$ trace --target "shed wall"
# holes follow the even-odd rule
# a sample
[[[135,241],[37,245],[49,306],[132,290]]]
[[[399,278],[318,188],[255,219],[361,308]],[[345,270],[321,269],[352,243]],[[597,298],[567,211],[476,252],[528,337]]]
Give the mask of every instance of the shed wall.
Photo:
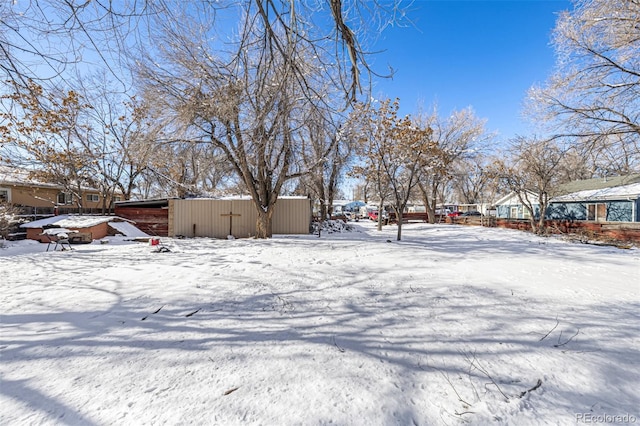
[[[69,227],[66,229],[77,231],[81,233],[85,233],[90,235],[93,240],[101,239],[108,235],[108,223],[104,222],[90,227]],[[27,239],[37,240],[43,242],[41,235],[44,231],[43,228],[27,228]]]
[[[274,234],[308,234],[310,231],[310,226],[312,214],[310,200],[306,199],[279,199],[275,207],[272,228]]]
[[[202,237],[225,238],[229,235],[239,238],[251,237],[256,235],[256,229],[257,213],[252,200],[223,200],[201,199],[189,199],[185,200],[169,200],[169,236]],[[277,203],[274,212],[272,228],[274,234],[308,234],[312,211],[308,199],[280,199]]]
[[[164,237],[168,236],[168,208],[157,207],[159,208],[132,207],[120,206],[116,205],[115,210],[115,215],[128,219],[134,222],[136,227],[147,234]]]

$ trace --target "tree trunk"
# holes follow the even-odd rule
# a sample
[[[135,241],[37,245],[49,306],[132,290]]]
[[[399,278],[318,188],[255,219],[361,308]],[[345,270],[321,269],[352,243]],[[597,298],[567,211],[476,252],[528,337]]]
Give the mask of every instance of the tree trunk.
[[[379,206],[378,207],[378,221],[377,230],[380,231],[382,230],[382,224],[383,226],[382,220],[383,216],[384,204],[384,198],[382,198]]]
[[[541,201],[539,205],[540,211],[538,219],[538,233],[542,235],[542,234],[546,233],[545,218],[546,207],[547,205],[546,203]]]
[[[401,241],[402,232],[403,212],[404,209],[400,209],[399,211],[396,211],[397,223],[397,241]]]
[[[256,234],[255,238],[259,239],[272,238],[272,218],[274,209],[273,206],[269,206],[266,211],[260,207],[258,210],[258,214],[256,226]]]

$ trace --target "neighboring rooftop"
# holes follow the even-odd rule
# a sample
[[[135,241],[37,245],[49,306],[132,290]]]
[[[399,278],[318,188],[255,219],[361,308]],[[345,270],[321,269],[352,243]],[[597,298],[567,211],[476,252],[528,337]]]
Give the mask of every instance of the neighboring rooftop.
[[[59,184],[44,181],[34,176],[38,171],[12,166],[0,165],[0,184],[8,185],[40,187],[64,189],[64,186]],[[83,186],[84,191],[85,190],[97,191],[97,189],[91,187]]]
[[[640,197],[640,183],[633,183],[633,184],[597,189],[579,191],[552,198],[552,201],[557,202],[564,202],[588,200],[617,200],[631,198],[636,198]]]
[[[567,194],[590,190],[598,190],[633,184],[640,183],[640,174],[632,174],[630,175],[595,178],[591,179],[574,181],[561,185],[560,189],[562,194]]]
[[[29,170],[12,166],[0,165],[0,184],[8,184],[21,185],[28,184],[33,186],[54,187],[59,187],[60,185],[53,184],[41,181],[31,176],[31,172]]]

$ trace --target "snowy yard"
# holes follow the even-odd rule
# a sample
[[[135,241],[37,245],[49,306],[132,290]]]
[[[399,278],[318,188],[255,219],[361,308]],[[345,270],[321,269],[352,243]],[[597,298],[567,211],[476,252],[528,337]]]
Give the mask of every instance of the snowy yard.
[[[402,242],[395,242],[395,226],[378,233],[370,222],[360,222],[354,232],[316,236],[281,236],[268,240],[162,239],[170,253],[153,253],[150,245],[112,240],[107,244],[75,245],[73,251],[45,252],[46,245],[28,241],[10,243],[0,251],[0,425],[40,424],[99,425],[188,424],[338,425],[573,424],[597,420],[640,421],[640,251],[576,244],[509,230],[447,225],[406,224]]]

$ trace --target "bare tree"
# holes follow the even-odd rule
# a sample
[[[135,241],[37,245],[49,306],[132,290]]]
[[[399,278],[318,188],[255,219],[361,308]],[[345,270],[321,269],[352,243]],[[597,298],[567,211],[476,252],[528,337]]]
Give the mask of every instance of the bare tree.
[[[93,78],[87,78],[77,83],[83,99],[92,106],[86,110],[83,118],[88,130],[79,141],[87,155],[92,158],[91,167],[96,185],[102,190],[103,200],[112,200],[116,195],[127,200],[131,199],[142,175],[148,168],[156,152],[156,142],[165,139],[164,132],[165,126],[160,114],[154,106],[135,96],[128,96],[111,91],[108,76],[103,73]],[[103,209],[109,207],[103,204]]]
[[[462,161],[473,158],[477,153],[478,148],[492,136],[485,133],[484,125],[485,121],[476,117],[474,112],[470,109],[455,111],[446,119],[440,118],[436,108],[430,115],[422,118],[423,125],[432,129],[433,146],[422,155],[420,166],[420,175],[418,186],[431,223],[435,223],[437,201],[444,201],[442,194],[454,175],[456,169]]]
[[[17,113],[1,113],[0,116],[7,124],[0,129],[4,140],[13,154],[11,159],[19,165],[35,166],[31,174],[44,181],[61,185],[72,196],[72,200],[64,199],[65,204],[72,201],[81,212],[83,208],[83,196],[85,188],[94,187],[95,181],[92,169],[95,159],[86,148],[85,141],[92,128],[82,119],[90,107],[75,90],[63,92],[46,92],[40,85],[30,82],[28,89],[3,96],[3,100],[11,100]]]
[[[348,126],[350,138],[354,140],[356,156],[362,161],[356,161],[349,173],[352,177],[362,178],[366,185],[377,198],[378,204],[378,230],[382,230],[383,218],[383,213],[387,199],[391,196],[391,183],[384,167],[384,147],[392,142],[386,141],[390,132],[392,114],[397,113],[397,104],[391,105],[389,99],[381,103],[377,110],[371,105],[358,104],[350,114]]]
[[[208,142],[212,149],[222,152],[237,174],[254,203],[258,214],[257,238],[271,237],[271,220],[274,207],[285,183],[308,172],[299,168],[301,163],[295,161],[306,119],[314,115],[308,112],[327,105],[325,101],[309,96],[320,89],[313,79],[324,74],[324,64],[296,40],[288,40],[270,33],[278,24],[271,19],[280,19],[277,14],[272,18],[258,6],[245,9],[238,42],[227,45],[236,49],[225,55],[199,36],[206,33],[200,25],[175,27],[169,24],[159,37],[164,37],[163,63],[152,57],[140,70],[140,75],[148,85],[147,93],[161,96],[167,103],[167,108],[175,112],[197,137],[194,141]],[[303,69],[305,79],[299,78]]]
[[[529,112],[537,119],[547,122],[558,136],[569,136],[578,143],[585,158],[599,158],[595,165],[604,173],[612,169],[622,172],[640,167],[640,54],[640,40],[638,27],[640,20],[640,2],[636,0],[574,0],[574,9],[562,13],[557,21],[553,39],[558,58],[556,71],[544,86],[532,88],[529,93]],[[611,161],[603,164],[605,158]]]
[[[35,81],[41,86],[57,85],[75,75],[79,65],[105,68],[120,84],[122,89],[130,87],[123,65],[123,55],[126,50],[127,38],[141,30],[140,22],[149,12],[147,1],[125,2],[32,0],[24,2],[10,1],[0,3],[0,75],[4,83],[12,86],[11,91],[30,90],[30,81]]]
[[[508,160],[498,159],[492,169],[492,175],[498,177],[508,189],[514,192],[523,206],[527,210],[531,226],[532,232],[540,234],[545,233],[545,216],[550,199],[556,195],[563,175],[562,171],[564,156],[564,152],[553,139],[543,139],[519,137],[513,141],[510,152],[511,156]]]
[[[300,170],[310,171],[300,177],[297,192],[303,195],[310,195],[314,199],[320,200],[320,218],[326,218],[329,213],[328,208],[332,206],[338,192],[338,187],[341,182],[345,170],[353,152],[352,143],[345,130],[340,128],[336,122],[337,118],[328,111],[315,108],[309,111],[310,116],[305,118],[300,143]]]
[[[377,29],[398,16],[399,4],[395,0],[389,3],[331,0],[319,0],[301,3],[275,0],[252,0],[212,2],[208,0],[185,2],[166,0],[127,3],[33,0],[0,6],[0,42],[0,69],[17,92],[32,88],[30,80],[60,84],[87,64],[86,59],[107,69],[125,91],[131,87],[125,65],[133,62],[163,96],[171,108],[201,132],[193,147],[206,135],[215,153],[222,152],[234,169],[255,201],[259,217],[259,236],[270,236],[270,215],[284,183],[307,172],[298,168],[295,159],[305,108],[331,108],[321,90],[328,82],[340,89],[350,104],[366,85],[365,80],[371,73],[360,33],[373,26]],[[195,182],[197,178],[183,173],[184,180]],[[176,99],[190,99],[192,108]],[[190,165],[191,174],[196,170],[193,160]],[[238,17],[242,25],[234,29]]]
[[[488,173],[487,169],[489,165],[489,161],[487,157],[482,155],[478,155],[457,165],[452,184],[453,189],[459,201],[466,204],[477,204],[487,201],[486,189],[487,191],[491,179]]]
[[[432,148],[432,142],[430,138],[431,130],[427,128],[420,128],[407,116],[402,118],[398,117],[399,99],[392,102],[388,100],[381,101],[378,107],[361,105],[357,108],[352,117],[355,122],[354,130],[361,135],[359,142],[360,165],[354,167],[354,173],[373,183],[378,190],[378,195],[382,201],[379,207],[378,224],[381,228],[383,201],[388,197],[396,214],[398,227],[397,240],[401,240],[402,233],[403,213],[418,181],[418,170],[422,153],[426,152]]]

